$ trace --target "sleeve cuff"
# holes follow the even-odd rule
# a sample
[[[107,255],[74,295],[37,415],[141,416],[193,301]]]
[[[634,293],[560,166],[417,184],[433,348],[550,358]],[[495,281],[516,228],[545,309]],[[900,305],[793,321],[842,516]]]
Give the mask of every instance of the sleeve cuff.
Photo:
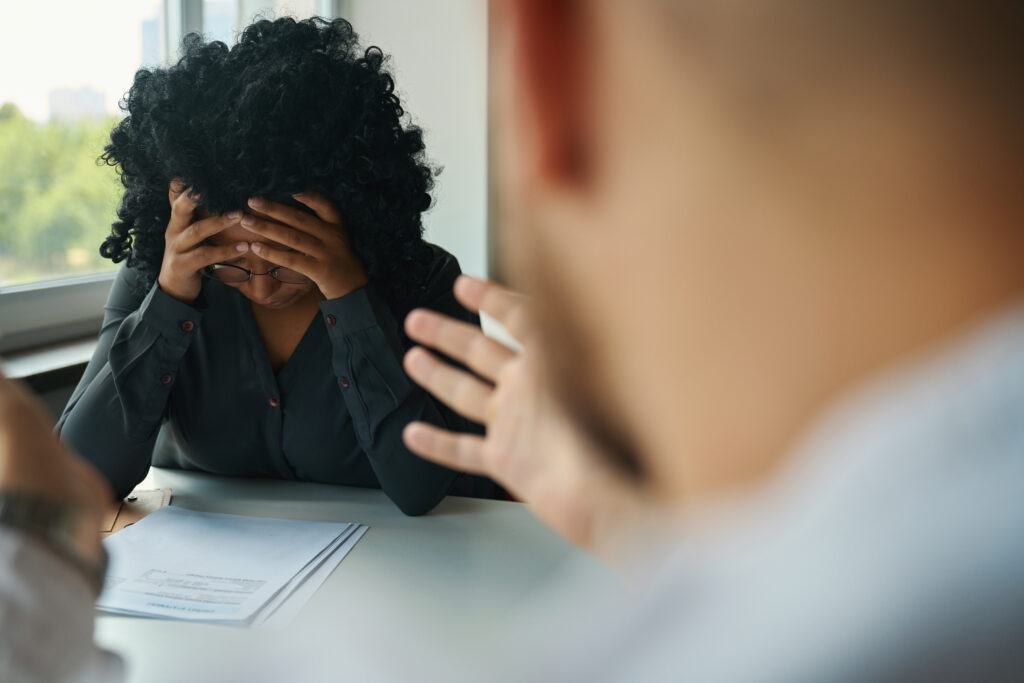
[[[163,292],[159,287],[155,282],[140,306],[139,313],[142,321],[156,330],[166,339],[173,343],[187,345],[191,335],[199,325],[203,314],[201,310],[180,301]]]
[[[368,329],[380,326],[397,328],[392,313],[378,293],[368,286],[341,297],[320,302],[321,313],[330,335],[348,335]]]

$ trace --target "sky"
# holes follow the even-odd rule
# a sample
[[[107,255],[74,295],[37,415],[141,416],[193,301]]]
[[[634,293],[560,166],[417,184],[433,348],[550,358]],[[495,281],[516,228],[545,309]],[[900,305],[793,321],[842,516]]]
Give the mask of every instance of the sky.
[[[141,25],[143,20],[157,16],[161,0],[104,0],[97,2],[78,0],[5,0],[0,11],[0,64],[4,65],[0,79],[0,102],[13,101],[30,119],[45,120],[49,115],[48,92],[53,88],[90,86],[105,93],[108,113],[118,114],[117,102],[130,86],[134,73],[141,61]]]
[[[53,87],[77,89],[86,86],[104,93],[108,114],[120,114],[117,104],[131,84],[142,57],[142,21],[162,15],[162,0],[0,0],[0,65],[0,103],[13,101],[26,116],[42,122],[50,117],[48,94]],[[237,0],[204,0],[207,37],[233,42]],[[289,14],[305,16],[315,13],[322,3],[317,0],[246,0],[245,5],[255,12],[269,12],[268,17]]]

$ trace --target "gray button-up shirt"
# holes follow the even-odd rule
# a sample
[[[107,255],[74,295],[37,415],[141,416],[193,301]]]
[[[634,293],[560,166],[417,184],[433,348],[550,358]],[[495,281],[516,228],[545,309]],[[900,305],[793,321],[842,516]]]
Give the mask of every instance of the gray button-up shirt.
[[[102,472],[122,497],[144,478],[150,464],[200,470],[239,477],[266,477],[381,488],[406,514],[422,514],[435,506],[449,490],[457,474],[413,455],[402,443],[401,431],[410,421],[421,420],[459,430],[471,429],[470,423],[435,401],[407,378],[400,363],[408,342],[395,315],[370,286],[320,304],[321,315],[312,321],[285,367],[274,373],[247,300],[238,290],[214,280],[204,280],[202,291],[193,307],[163,293],[155,283],[147,292],[134,269],[122,268],[110,293],[96,351],[57,426],[63,439]],[[476,324],[479,320],[456,302],[451,288],[460,271],[456,258],[432,245],[433,260],[428,279],[408,309],[421,305]],[[486,482],[466,479],[463,493],[490,494]]]

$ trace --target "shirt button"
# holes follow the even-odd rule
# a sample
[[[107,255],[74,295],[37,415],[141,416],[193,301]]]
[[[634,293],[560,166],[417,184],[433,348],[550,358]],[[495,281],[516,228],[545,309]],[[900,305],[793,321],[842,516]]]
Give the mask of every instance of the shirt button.
[[[171,383],[172,379],[173,379],[171,373],[166,373],[160,376],[160,382],[165,385]]]
[[[190,320],[187,320],[181,323],[181,329],[185,332],[192,332],[195,326],[194,322]]]
[[[346,377],[344,376],[340,378],[340,383],[343,388],[348,388],[350,385],[350,380]]]
[[[332,326],[336,325],[337,320],[335,316],[332,314],[328,314],[326,318],[328,323]]]
[[[273,396],[268,399],[268,403],[270,406],[275,408],[279,406],[279,399],[275,396]]]

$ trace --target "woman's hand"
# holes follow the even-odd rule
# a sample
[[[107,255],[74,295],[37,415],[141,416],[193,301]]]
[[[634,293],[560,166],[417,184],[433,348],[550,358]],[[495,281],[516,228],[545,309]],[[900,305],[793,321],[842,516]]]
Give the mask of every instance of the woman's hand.
[[[311,279],[327,299],[339,298],[367,285],[369,281],[362,264],[351,247],[338,210],[329,200],[314,192],[305,192],[293,196],[296,200],[312,209],[315,216],[294,207],[262,198],[249,199],[249,206],[277,222],[246,214],[241,221],[243,227],[287,248],[283,249],[256,242],[251,245],[253,253],[270,262],[296,271]]]
[[[179,301],[191,305],[199,294],[201,287],[201,271],[206,267],[215,263],[231,260],[248,251],[250,245],[245,242],[227,245],[215,246],[204,244],[205,240],[231,225],[239,222],[241,211],[235,211],[219,216],[213,216],[192,222],[197,205],[182,183],[176,181],[171,183],[169,194],[171,216],[165,234],[165,248],[158,281],[160,289]]]
[[[614,562],[629,531],[647,518],[648,505],[639,489],[604,463],[597,446],[588,441],[547,392],[540,378],[525,297],[497,285],[463,276],[455,284],[456,298],[470,310],[485,312],[503,324],[512,336],[523,342],[526,349],[520,354],[485,336],[480,328],[424,309],[415,310],[406,318],[406,329],[411,338],[444,353],[471,368],[479,377],[444,363],[422,347],[409,350],[404,363],[409,375],[436,397],[470,419],[486,424],[486,435],[458,434],[421,422],[410,423],[403,434],[406,445],[417,454],[451,468],[490,476],[531,507],[535,515],[568,539]]]

